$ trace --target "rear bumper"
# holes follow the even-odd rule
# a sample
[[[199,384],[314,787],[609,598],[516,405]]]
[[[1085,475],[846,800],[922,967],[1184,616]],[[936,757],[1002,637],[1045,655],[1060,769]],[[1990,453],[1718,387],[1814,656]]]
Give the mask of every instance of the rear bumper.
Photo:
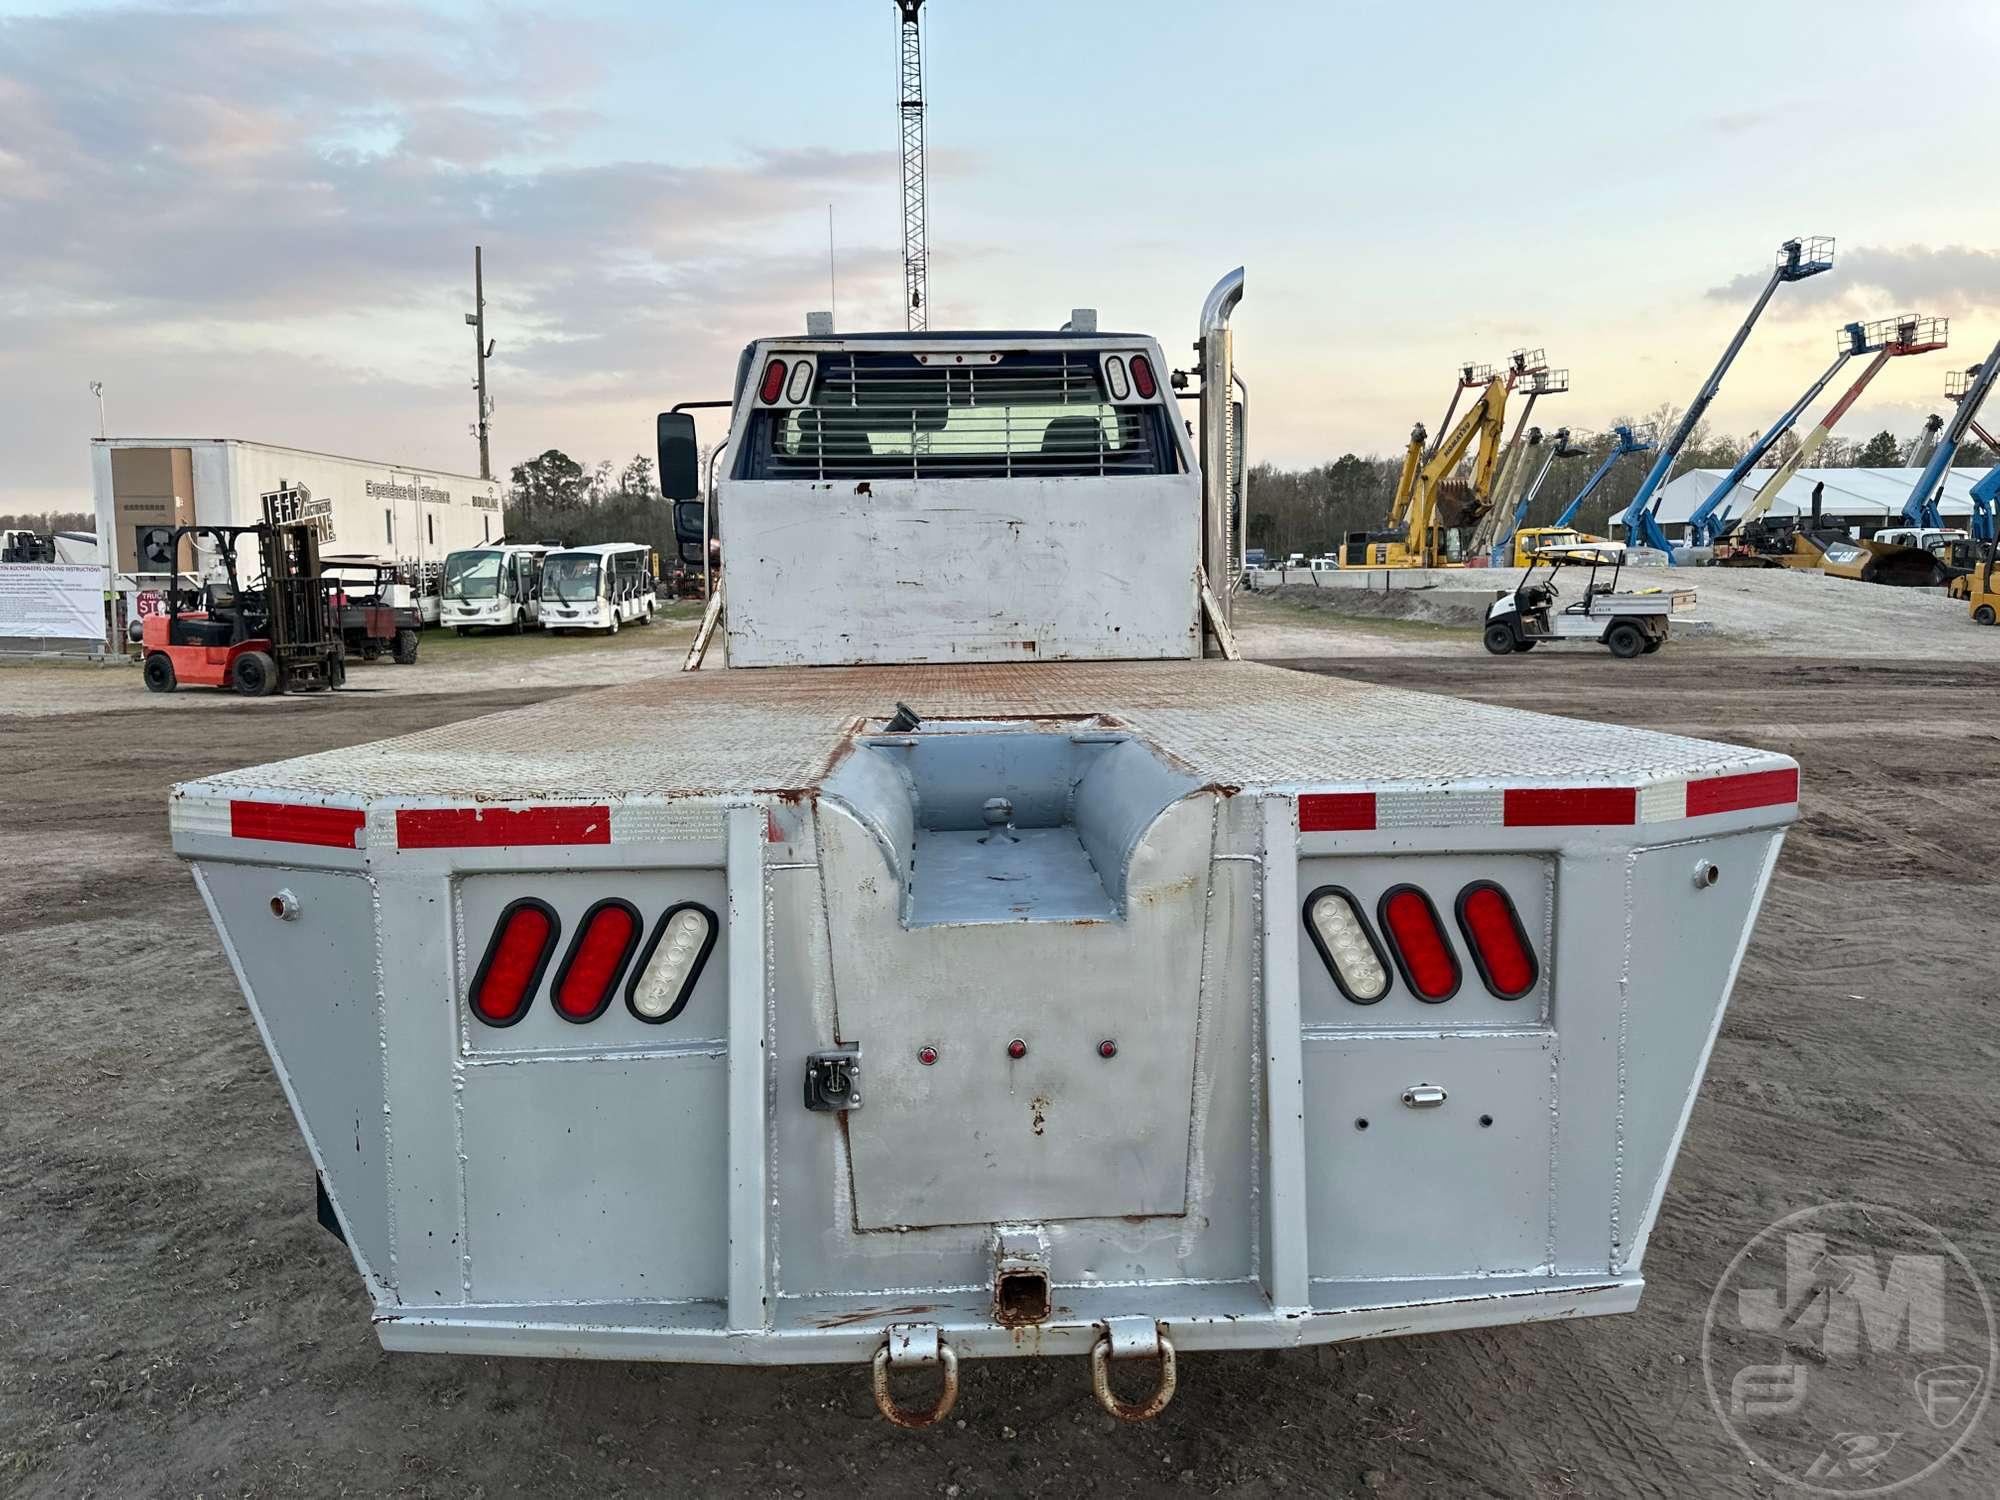
[[[1294,1347],[1627,1312],[1638,1306],[1644,1278],[1634,1277],[1504,1277],[1395,1283],[1315,1283],[1313,1306],[1277,1310],[1253,1284],[1054,1288],[1057,1314],[1042,1324],[1018,1327],[996,1325],[984,1295],[971,1293],[782,1299],[773,1329],[728,1328],[721,1302],[377,1308],[373,1321],[382,1347],[390,1351],[762,1365],[864,1363],[882,1346],[889,1324],[931,1324],[960,1358],[1086,1355],[1110,1318],[1148,1317],[1181,1352]]]

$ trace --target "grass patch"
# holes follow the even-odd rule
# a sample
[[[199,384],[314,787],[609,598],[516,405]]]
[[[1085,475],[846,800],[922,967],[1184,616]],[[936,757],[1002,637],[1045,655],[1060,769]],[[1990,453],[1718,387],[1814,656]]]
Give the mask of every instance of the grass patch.
[[[652,626],[625,624],[615,636],[596,631],[568,631],[558,634],[531,628],[520,635],[478,631],[462,638],[453,627],[443,626],[425,628],[418,659],[475,665],[485,659],[542,657],[639,649],[659,644],[664,636],[685,633],[699,620],[703,606],[697,601],[673,601],[659,605]]]

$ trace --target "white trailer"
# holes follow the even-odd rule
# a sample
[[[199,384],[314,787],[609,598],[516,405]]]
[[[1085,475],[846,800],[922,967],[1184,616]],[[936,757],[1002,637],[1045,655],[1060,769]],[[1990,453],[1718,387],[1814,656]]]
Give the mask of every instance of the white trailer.
[[[159,528],[190,525],[246,526],[260,523],[264,494],[295,493],[296,517],[315,526],[323,552],[400,565],[421,591],[424,617],[436,621],[435,576],[447,553],[498,538],[504,529],[499,483],[428,466],[359,459],[237,439],[103,438],[91,441],[91,457],[97,535],[103,542],[108,589],[125,597],[128,619],[144,614],[174,568],[197,574],[203,565],[188,546],[173,560],[158,553]]]
[[[1285,672],[1230,659],[1224,577],[1238,465],[1228,322],[1242,272],[1212,293],[1202,319],[1200,453],[1191,452],[1153,339],[1081,332],[769,339],[745,351],[715,485],[730,671],[702,670],[179,786],[170,817],[320,1171],[322,1216],[351,1250],[389,1350],[870,1367],[879,1408],[913,1427],[950,1410],[961,1358],[1088,1354],[1096,1399],[1128,1420],[1163,1408],[1189,1351],[1292,1346],[1628,1310],[1709,1051],[1797,796],[1797,765],[1778,754]],[[692,417],[662,418],[662,487],[677,502],[695,494]],[[888,1382],[913,1366],[937,1382],[919,1397]]]

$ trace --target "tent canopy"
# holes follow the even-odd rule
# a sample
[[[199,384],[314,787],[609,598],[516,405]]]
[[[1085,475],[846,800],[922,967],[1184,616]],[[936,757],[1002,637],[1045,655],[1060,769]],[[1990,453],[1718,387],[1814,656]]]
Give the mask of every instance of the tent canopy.
[[[1822,509],[1825,514],[1862,521],[1884,521],[1898,516],[1922,472],[1916,468],[1803,468],[1797,471],[1774,501],[1768,514],[1781,517],[1810,514],[1814,485],[1824,483]],[[1725,477],[1727,469],[1704,468],[1680,473],[1659,491],[1657,518],[1664,525],[1682,525]],[[1970,487],[1989,471],[1983,467],[1960,467],[1947,470],[1939,507],[1945,515],[1970,516]],[[1776,471],[1761,468],[1747,473],[1725,505],[1728,514],[1739,515]]]

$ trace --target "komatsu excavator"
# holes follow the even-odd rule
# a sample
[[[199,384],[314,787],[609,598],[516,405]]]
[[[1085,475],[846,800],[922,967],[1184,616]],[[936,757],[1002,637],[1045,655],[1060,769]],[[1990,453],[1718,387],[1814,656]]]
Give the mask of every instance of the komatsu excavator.
[[[1482,512],[1480,497],[1490,497],[1500,456],[1509,388],[1508,377],[1496,374],[1481,388],[1479,396],[1429,455],[1424,452],[1425,432],[1420,425],[1413,431],[1389,515],[1389,528],[1379,532],[1348,532],[1340,551],[1340,568],[1437,567],[1449,561],[1446,531],[1474,523]],[[1458,483],[1450,477],[1476,443],[1477,450],[1469,483]]]

